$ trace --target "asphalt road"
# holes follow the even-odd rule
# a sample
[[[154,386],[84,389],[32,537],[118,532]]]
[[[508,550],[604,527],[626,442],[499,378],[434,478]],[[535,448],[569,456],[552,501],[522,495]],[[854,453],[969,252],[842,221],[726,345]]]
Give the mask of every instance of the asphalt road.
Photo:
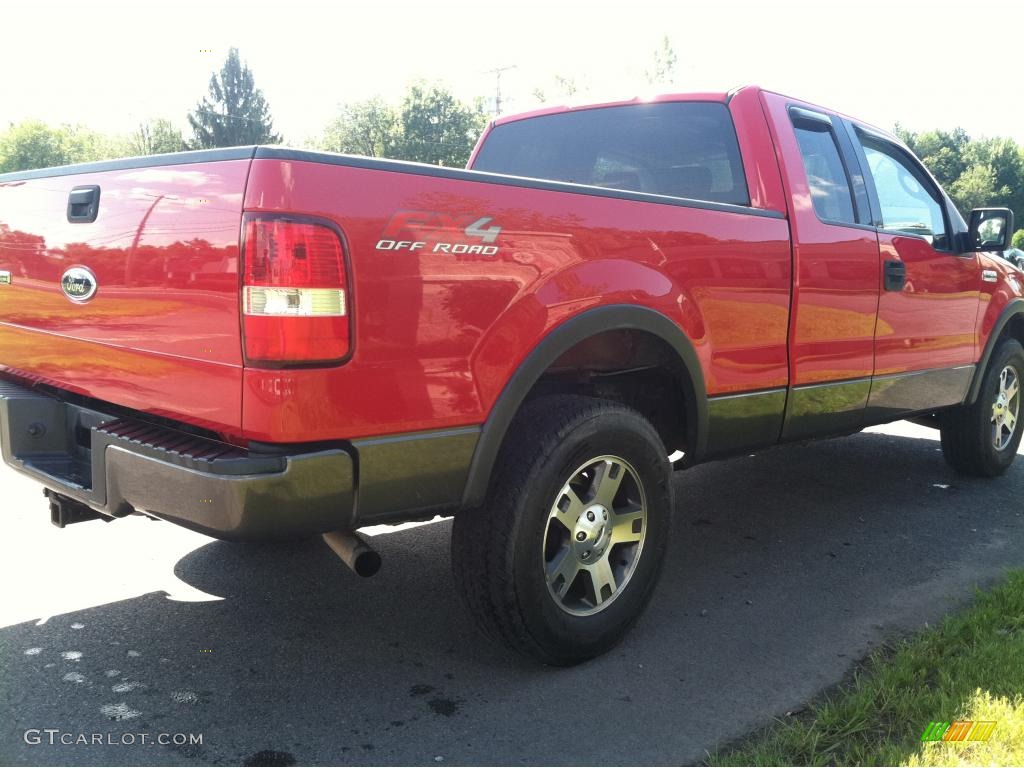
[[[665,573],[649,611],[623,645],[605,657],[573,669],[556,671],[510,656],[478,635],[461,608],[449,574],[448,521],[378,534],[374,540],[385,558],[382,573],[367,581],[353,576],[320,541],[272,547],[220,543],[166,524],[139,519],[51,528],[39,488],[5,468],[0,470],[0,764],[156,764],[412,764],[675,764],[701,761],[706,751],[792,710],[846,675],[854,661],[887,639],[934,621],[1010,568],[1024,566],[1024,460],[998,481],[961,480],[945,468],[934,431],[901,424],[839,440],[790,447],[697,468],[677,476],[678,512]],[[142,734],[155,741],[160,734],[202,734],[202,745],[141,745]],[[104,744],[59,744],[80,734],[100,734]],[[59,729],[51,746],[47,732],[26,742],[26,729]]]

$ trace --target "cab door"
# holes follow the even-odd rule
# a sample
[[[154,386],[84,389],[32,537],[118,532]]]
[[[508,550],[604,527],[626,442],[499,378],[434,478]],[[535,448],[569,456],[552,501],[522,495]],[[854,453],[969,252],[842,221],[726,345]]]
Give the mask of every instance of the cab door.
[[[783,441],[858,431],[863,426],[874,365],[874,335],[880,283],[877,235],[871,217],[865,186],[850,140],[840,118],[816,107],[766,92],[762,96],[769,115],[789,201],[795,277],[789,330],[790,382],[782,436]]]
[[[863,167],[879,241],[879,267],[883,273],[874,343],[875,364],[867,415],[869,422],[883,422],[905,415],[960,403],[966,394],[978,358],[975,331],[980,299],[980,269],[977,254],[957,254],[947,200],[924,166],[904,147],[869,128],[848,125]]]

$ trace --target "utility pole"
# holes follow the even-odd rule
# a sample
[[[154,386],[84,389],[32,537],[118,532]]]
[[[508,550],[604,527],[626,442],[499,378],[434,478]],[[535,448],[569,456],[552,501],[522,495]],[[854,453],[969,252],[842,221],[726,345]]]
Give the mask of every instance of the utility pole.
[[[501,104],[502,100],[501,93],[501,76],[503,72],[516,68],[518,66],[513,64],[505,67],[499,67],[486,71],[487,74],[494,74],[496,78],[495,107],[494,110],[496,116],[501,115]]]

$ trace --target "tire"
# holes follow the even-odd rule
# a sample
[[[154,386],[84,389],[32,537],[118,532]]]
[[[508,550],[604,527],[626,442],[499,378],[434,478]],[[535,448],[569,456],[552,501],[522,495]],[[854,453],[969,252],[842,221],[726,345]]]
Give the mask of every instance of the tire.
[[[518,652],[550,665],[569,666],[597,656],[612,648],[639,618],[655,588],[668,542],[672,507],[671,472],[666,450],[653,426],[634,410],[612,401],[564,395],[539,398],[526,404],[513,421],[499,455],[484,505],[455,515],[452,538],[453,571],[465,603],[484,633]]]
[[[1021,388],[1024,381],[1024,348],[1016,339],[1006,338],[996,346],[984,375],[978,398],[974,404],[957,408],[940,415],[941,443],[945,459],[951,468],[964,475],[980,477],[996,477],[1005,472],[1015,458],[1021,440],[1022,430]],[[1012,383],[1012,393],[1009,397],[1006,385]]]

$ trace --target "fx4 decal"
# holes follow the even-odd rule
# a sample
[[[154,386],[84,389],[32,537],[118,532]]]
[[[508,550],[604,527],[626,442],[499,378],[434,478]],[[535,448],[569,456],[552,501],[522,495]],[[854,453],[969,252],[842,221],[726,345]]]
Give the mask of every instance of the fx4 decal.
[[[459,216],[440,212],[420,211],[399,211],[391,217],[376,245],[376,250],[463,254],[496,255],[499,247],[495,244],[502,228],[492,224],[494,217],[473,215]]]

